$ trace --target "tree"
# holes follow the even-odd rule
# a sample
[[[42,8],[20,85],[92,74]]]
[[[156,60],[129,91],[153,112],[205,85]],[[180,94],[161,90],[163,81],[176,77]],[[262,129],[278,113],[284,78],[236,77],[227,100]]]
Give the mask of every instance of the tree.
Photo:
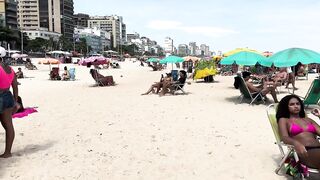
[[[29,41],[26,47],[26,50],[36,52],[45,52],[48,48],[49,40],[48,40],[41,38],[38,37],[38,38]]]
[[[59,49],[65,51],[71,51],[73,48],[73,43],[71,42],[66,38],[64,37],[66,36],[61,35],[63,36],[60,36],[58,43],[60,47]]]
[[[92,50],[91,46],[89,46],[88,47],[87,42],[85,38],[80,38],[80,41],[78,42],[76,42],[75,48],[77,52],[79,52],[85,55],[85,56]]]

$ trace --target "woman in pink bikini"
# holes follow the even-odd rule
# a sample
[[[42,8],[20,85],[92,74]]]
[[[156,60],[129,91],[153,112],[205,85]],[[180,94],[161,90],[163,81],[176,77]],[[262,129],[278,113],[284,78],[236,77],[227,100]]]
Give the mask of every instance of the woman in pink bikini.
[[[302,100],[298,96],[294,95],[288,95],[283,98],[279,103],[276,115],[277,120],[278,120],[280,135],[284,143],[288,144],[293,145],[302,163],[310,167],[320,169],[320,144],[316,137],[320,135],[320,128],[318,124],[311,119],[307,117],[304,110],[304,106]],[[312,113],[317,116],[320,117],[319,109],[315,109]]]
[[[12,122],[12,114],[15,106],[18,99],[18,85],[15,73],[11,67],[4,63],[1,57],[0,58],[0,117],[1,123],[5,130],[6,134],[5,152],[1,155],[0,154],[0,158],[6,158],[11,157],[11,150],[15,134],[14,129]],[[13,90],[13,96],[12,94],[9,90],[11,85]]]

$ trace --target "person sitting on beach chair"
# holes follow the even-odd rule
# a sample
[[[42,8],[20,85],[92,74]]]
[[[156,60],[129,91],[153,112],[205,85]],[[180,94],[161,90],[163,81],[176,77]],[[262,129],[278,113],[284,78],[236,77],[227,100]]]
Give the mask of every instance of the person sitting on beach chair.
[[[110,86],[115,84],[114,80],[113,82],[113,77],[111,76],[104,76],[99,73],[96,69],[90,69],[90,73],[93,78],[96,82],[98,86]]]
[[[288,74],[286,68],[282,68],[279,70],[281,71],[276,74],[275,75],[273,78],[274,82],[278,85],[280,86],[285,84],[284,83],[288,80]]]
[[[70,74],[67,68],[67,66],[65,66],[64,69],[64,71],[61,77],[62,77],[62,80],[69,80],[70,78]]]
[[[304,105],[302,101],[298,96],[294,95],[286,95],[280,102],[277,108],[276,115],[277,122],[279,126],[280,139],[286,144],[292,146],[292,148],[290,147],[298,156],[297,163],[301,163],[311,168],[320,170],[320,143],[318,138],[317,140],[317,136],[320,136],[320,126],[314,121],[308,117],[307,117],[304,109]],[[320,113],[319,109],[313,109],[312,113],[320,119]]]
[[[246,71],[244,71],[243,73],[242,71],[242,76],[245,81],[245,85],[246,84],[248,88],[251,93],[258,92],[256,93],[261,92],[263,96],[266,96],[266,94],[270,93],[272,96],[275,103],[277,103],[278,102],[276,92],[275,90],[276,86],[274,83],[274,82],[267,81],[267,79],[263,79],[265,80],[260,85],[256,86],[254,86],[252,82],[249,81],[251,73]]]
[[[29,70],[37,70],[37,67],[36,66],[32,64],[31,60],[28,58],[26,60],[25,68]]]
[[[179,77],[178,81],[172,81],[168,83],[163,84],[162,90],[161,91],[159,95],[159,96],[163,96],[167,93],[169,92],[173,94],[176,92],[174,91],[181,90],[185,95],[185,93],[182,88],[183,88],[184,85],[186,81],[187,75],[186,71],[182,70],[181,69],[179,73]]]
[[[172,82],[172,77],[171,73],[167,73],[167,76],[166,77],[162,76],[164,75],[162,74],[159,82],[155,82],[154,85],[153,83],[147,92],[140,95],[147,95],[152,92],[153,93],[158,94],[161,89],[165,83],[166,84]]]
[[[17,78],[24,78],[24,76],[21,68],[19,67],[17,72],[15,73]]]

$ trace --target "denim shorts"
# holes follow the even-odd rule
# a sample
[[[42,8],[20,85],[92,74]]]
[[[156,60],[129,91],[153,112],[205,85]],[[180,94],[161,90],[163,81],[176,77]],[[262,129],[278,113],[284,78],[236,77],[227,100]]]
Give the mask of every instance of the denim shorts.
[[[14,107],[14,103],[15,104],[13,96],[11,92],[10,91],[7,91],[0,93],[0,114],[5,110],[9,108],[10,108]]]

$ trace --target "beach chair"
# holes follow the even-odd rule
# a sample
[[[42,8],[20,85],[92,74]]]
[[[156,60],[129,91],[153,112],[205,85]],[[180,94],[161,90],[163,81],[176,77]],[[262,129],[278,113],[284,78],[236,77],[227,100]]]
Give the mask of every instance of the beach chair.
[[[243,99],[246,98],[250,100],[250,104],[248,105],[252,105],[252,103],[256,101],[261,100],[262,100],[264,104],[265,102],[263,98],[263,96],[261,92],[257,92],[251,93],[248,88],[243,77],[239,76],[240,80],[239,90],[240,90],[241,95],[239,96],[240,100],[239,104],[240,103],[242,103]]]
[[[304,67],[304,72],[302,73],[297,73],[296,77],[295,75],[296,80],[299,80],[299,78],[306,78],[304,79],[308,80],[308,74],[309,72],[308,67],[306,64]]]
[[[115,85],[115,83],[112,76],[104,76],[100,75],[99,77],[98,71],[96,69],[92,69],[93,73],[91,73],[92,76],[98,86],[108,86]]]
[[[50,75],[49,73],[50,77],[50,80],[61,80],[61,78],[59,74],[59,68],[57,67],[53,67],[51,70]]]
[[[185,87],[186,82],[182,84],[178,83],[172,84],[170,88],[170,92],[174,95],[175,95],[177,91],[181,91],[182,93],[182,94],[186,95],[187,94],[184,90],[184,85]]]
[[[279,163],[278,162],[278,166],[275,171],[276,174],[279,174],[279,172],[284,166],[289,156],[292,154],[292,152],[297,163],[299,159],[299,158],[292,145],[285,144],[285,143],[281,141],[278,124],[276,117],[276,106],[275,104],[271,104],[266,108],[268,118],[272,129],[276,140],[275,144],[277,144],[281,154],[281,159]],[[312,173],[319,173],[318,169],[308,168],[308,171]],[[305,179],[302,174],[302,179]]]
[[[319,105],[320,95],[320,79],[314,79],[309,88],[305,97],[301,97],[306,107],[310,106],[311,105]]]
[[[173,81],[177,81],[179,76],[178,71],[179,70],[172,70],[171,73]]]
[[[74,82],[75,78],[75,68],[70,68],[69,71],[70,76],[70,80],[73,80]]]

